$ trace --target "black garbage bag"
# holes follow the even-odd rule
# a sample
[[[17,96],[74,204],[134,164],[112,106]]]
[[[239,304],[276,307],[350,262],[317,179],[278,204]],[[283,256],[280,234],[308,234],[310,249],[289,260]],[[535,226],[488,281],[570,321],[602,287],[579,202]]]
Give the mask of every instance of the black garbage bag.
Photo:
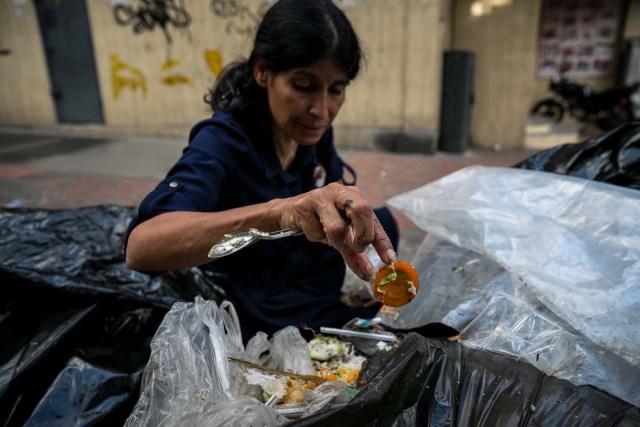
[[[138,398],[141,374],[149,357],[149,343],[166,312],[176,301],[191,300],[198,295],[211,300],[222,301],[224,297],[224,278],[194,268],[151,276],[132,271],[124,263],[123,238],[136,210],[129,207],[105,205],[68,210],[0,209],[0,336],[0,419],[7,425],[122,425]]]
[[[92,207],[60,210],[16,209],[0,210],[0,244],[3,248],[0,258],[0,274],[8,280],[23,280],[40,287],[54,288],[75,294],[102,296],[110,295],[117,298],[141,301],[168,309],[176,301],[193,299],[195,294],[217,296],[224,294],[223,289],[215,283],[223,277],[196,268],[151,276],[131,270],[124,263],[123,241],[129,223],[135,214],[134,208],[112,205],[101,205]]]
[[[456,342],[427,338],[411,332],[401,342],[394,352],[378,352],[368,360],[362,374],[365,385],[347,406],[316,414],[292,423],[295,427],[348,425],[359,426],[496,426],[534,425],[575,426],[628,426],[640,424],[640,410],[591,386],[575,386],[568,382],[546,375],[531,365],[514,359],[485,351],[470,349]]]
[[[600,181],[629,188],[640,189],[640,120],[623,125],[599,136],[582,142],[564,144],[540,152],[518,163],[513,167],[527,169],[545,171],[574,176],[596,181]]]

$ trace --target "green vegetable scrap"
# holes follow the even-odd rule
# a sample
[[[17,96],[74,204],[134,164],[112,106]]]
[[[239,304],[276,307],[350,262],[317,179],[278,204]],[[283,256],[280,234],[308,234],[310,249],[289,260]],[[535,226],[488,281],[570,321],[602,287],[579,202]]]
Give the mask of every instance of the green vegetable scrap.
[[[317,337],[311,340],[308,344],[311,359],[319,361],[326,361],[340,354],[343,350],[340,341],[334,338]]]

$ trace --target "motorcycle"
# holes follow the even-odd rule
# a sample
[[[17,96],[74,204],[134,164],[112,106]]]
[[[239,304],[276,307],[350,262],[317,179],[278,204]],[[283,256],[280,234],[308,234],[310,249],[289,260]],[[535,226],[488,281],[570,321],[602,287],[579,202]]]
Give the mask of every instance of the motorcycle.
[[[551,78],[549,85],[549,90],[554,93],[553,97],[544,98],[535,104],[531,110],[532,115],[542,116],[558,122],[562,121],[566,111],[580,123],[591,123],[603,130],[609,130],[635,119],[634,105],[631,96],[640,88],[640,82],[630,85],[599,92],[593,91],[587,85],[571,82],[563,76]]]

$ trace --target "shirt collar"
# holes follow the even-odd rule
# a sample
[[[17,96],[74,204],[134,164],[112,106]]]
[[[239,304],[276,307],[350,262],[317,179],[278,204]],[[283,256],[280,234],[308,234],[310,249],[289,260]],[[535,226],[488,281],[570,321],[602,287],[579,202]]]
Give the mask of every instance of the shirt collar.
[[[298,146],[296,155],[288,171],[283,170],[276,153],[275,147],[270,138],[268,139],[254,140],[254,148],[259,155],[264,169],[266,178],[272,178],[281,175],[286,183],[294,182],[297,179],[298,171],[310,163],[315,162],[316,158],[316,154],[315,145],[311,146]]]

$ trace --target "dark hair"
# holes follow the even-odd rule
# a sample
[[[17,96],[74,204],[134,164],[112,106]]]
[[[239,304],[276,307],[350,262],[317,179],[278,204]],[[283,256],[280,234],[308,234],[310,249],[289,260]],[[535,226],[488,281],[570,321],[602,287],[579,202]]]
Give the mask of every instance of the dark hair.
[[[275,74],[292,68],[306,66],[320,59],[331,58],[351,81],[358,75],[363,56],[357,36],[344,12],[330,0],[278,0],[266,13],[256,32],[253,49],[249,59],[231,63],[224,68],[205,100],[214,111],[226,107],[239,119],[253,116],[253,120],[264,118],[267,112],[266,90],[256,83],[253,76],[253,64],[257,57],[262,58],[268,71]]]

